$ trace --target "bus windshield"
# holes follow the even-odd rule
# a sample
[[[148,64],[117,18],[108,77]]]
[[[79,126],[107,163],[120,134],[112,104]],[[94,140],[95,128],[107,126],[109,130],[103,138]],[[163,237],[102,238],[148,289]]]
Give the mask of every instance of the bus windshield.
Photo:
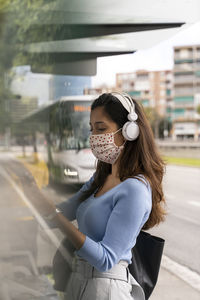
[[[52,147],[53,146],[61,151],[68,150],[79,150],[83,149],[90,148],[89,143],[89,136],[90,132],[89,129],[90,109],[91,101],[62,101],[56,108],[52,114],[51,119],[51,126],[50,130]]]

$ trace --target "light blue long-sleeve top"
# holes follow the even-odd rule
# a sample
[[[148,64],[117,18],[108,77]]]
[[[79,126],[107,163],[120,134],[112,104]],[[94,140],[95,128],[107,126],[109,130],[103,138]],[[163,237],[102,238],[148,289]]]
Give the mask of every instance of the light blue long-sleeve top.
[[[78,227],[81,232],[87,236],[81,248],[75,251],[76,254],[86,260],[99,271],[103,272],[110,269],[121,260],[126,260],[130,265],[132,256],[131,248],[135,245],[137,237],[141,229],[149,217],[152,206],[152,193],[150,185],[146,180],[144,183],[135,178],[129,178],[119,184],[103,194],[97,197],[93,194],[83,202],[80,202],[79,198],[82,192],[88,189],[94,178],[94,174],[82,187],[78,192],[69,199],[57,205],[62,211],[64,216],[65,216],[71,221],[77,218]]]

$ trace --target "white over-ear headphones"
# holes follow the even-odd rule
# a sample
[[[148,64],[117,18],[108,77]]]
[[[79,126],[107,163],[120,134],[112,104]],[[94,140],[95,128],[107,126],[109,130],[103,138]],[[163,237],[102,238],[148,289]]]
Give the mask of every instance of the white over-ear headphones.
[[[126,140],[132,141],[136,139],[138,137],[139,133],[139,127],[135,121],[137,120],[138,116],[135,111],[135,107],[134,103],[132,99],[128,94],[125,93],[115,92],[110,93],[117,98],[128,112],[128,113],[127,117],[129,121],[124,124],[122,130],[122,134]]]

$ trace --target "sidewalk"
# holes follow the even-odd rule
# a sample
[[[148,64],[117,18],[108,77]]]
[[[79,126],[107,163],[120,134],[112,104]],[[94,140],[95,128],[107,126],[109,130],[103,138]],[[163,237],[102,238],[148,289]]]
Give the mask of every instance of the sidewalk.
[[[152,295],[149,300],[189,300],[199,300],[200,298],[200,292],[197,291],[184,281],[179,278],[164,268],[161,268],[159,275],[158,281],[154,291],[153,291]]]

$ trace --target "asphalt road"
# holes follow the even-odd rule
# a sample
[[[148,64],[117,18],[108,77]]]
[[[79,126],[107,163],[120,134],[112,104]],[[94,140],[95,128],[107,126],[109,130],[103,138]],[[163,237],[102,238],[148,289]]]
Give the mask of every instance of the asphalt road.
[[[164,252],[167,256],[179,263],[200,274],[200,196],[200,168],[195,168],[176,166],[168,166],[164,180],[164,188],[168,214],[165,222],[160,224],[159,226],[152,229],[151,232],[164,237],[166,241]]]

